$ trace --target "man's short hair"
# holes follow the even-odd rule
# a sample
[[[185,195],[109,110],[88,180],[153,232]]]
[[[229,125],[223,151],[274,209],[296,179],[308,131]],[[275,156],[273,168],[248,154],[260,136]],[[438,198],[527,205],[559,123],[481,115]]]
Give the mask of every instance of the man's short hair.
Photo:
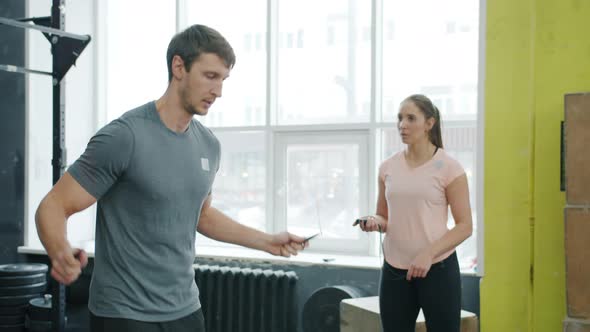
[[[171,81],[172,77],[172,60],[175,55],[179,55],[184,62],[186,72],[190,71],[191,66],[194,61],[198,59],[201,54],[206,53],[212,53],[217,55],[224,61],[226,66],[230,69],[234,66],[236,59],[233,49],[227,40],[217,31],[204,25],[195,24],[176,34],[169,43],[167,54],[168,80]]]

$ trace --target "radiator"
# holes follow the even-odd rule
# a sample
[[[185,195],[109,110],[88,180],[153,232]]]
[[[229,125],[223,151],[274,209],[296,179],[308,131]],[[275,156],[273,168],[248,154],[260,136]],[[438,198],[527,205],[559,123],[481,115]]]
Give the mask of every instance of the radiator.
[[[291,271],[255,269],[223,266],[195,265],[195,279],[200,292],[200,296],[207,332],[297,332],[297,318],[295,286],[298,278],[295,273]]]

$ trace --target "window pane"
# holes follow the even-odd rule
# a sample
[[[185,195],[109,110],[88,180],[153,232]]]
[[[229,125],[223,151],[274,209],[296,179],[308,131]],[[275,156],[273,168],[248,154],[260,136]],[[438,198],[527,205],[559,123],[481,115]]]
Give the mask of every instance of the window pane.
[[[474,120],[477,112],[478,48],[478,24],[479,14],[478,1],[465,0],[438,1],[434,0],[398,1],[384,1],[383,28],[383,104],[382,121],[394,121],[396,117],[397,107],[404,98],[414,93],[423,93],[430,97],[440,110],[444,120],[467,119]]]
[[[266,231],[266,169],[265,134],[261,132],[217,132],[215,133],[221,144],[221,163],[212,190],[212,206],[241,223],[260,230]],[[200,235],[197,239],[198,245],[217,243]]]
[[[443,139],[445,150],[463,166],[468,182],[470,193],[470,200],[472,211],[473,235],[464,241],[457,249],[458,258],[461,269],[466,272],[475,272],[477,261],[477,218],[476,195],[476,188],[477,184],[475,180],[476,162],[475,146],[476,138],[476,125],[475,121],[468,121],[464,123],[456,123],[450,122],[443,129]],[[453,215],[449,213],[448,227],[454,227]]]
[[[286,160],[287,166],[286,189],[288,230],[297,234],[314,234],[321,231],[323,239],[358,239],[359,233],[356,228],[351,227],[351,223],[359,214],[359,144],[351,144],[339,143],[337,144],[292,144],[287,147]]]
[[[370,112],[370,91],[371,45],[367,33],[371,27],[370,16],[371,2],[358,0],[341,1],[283,0],[279,2],[278,85],[278,101],[277,120],[278,124],[340,123],[368,121]]]
[[[209,26],[220,32],[232,46],[236,55],[236,64],[224,84],[223,97],[218,99],[208,115],[201,120],[208,126],[235,126],[264,125],[266,118],[266,39],[267,1],[263,0],[242,1],[238,0],[225,0],[211,1],[199,0],[197,1],[186,1],[186,25],[201,24]]]
[[[106,52],[106,80],[105,84],[106,92],[106,113],[107,121],[117,118],[126,111],[158,98],[165,92],[168,82],[166,55],[168,44],[175,32],[176,20],[176,9],[174,1],[150,1],[136,0],[120,1],[108,0],[106,7],[108,20],[105,25],[106,37],[102,42]],[[157,24],[154,24],[154,17],[157,17]],[[142,15],[137,15],[140,7]]]

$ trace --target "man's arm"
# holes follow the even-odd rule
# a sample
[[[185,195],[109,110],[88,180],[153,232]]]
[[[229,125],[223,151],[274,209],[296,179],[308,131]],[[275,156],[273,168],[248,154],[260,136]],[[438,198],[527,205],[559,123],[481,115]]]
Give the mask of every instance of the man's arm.
[[[308,245],[302,237],[296,236],[286,232],[271,235],[243,225],[232,219],[215,208],[211,206],[211,196],[209,195],[203,204],[197,230],[199,233],[216,240],[236,244],[250,248],[264,251],[274,255],[289,257],[292,255],[297,255],[298,251],[302,250]]]
[[[67,239],[67,230],[66,223],[68,218],[72,215],[87,208],[96,202],[96,199],[87,192],[67,171],[44,198],[41,202],[36,212],[35,217],[38,235],[49,256],[52,265],[51,274],[54,279],[64,284],[69,284],[76,280],[82,269],[87,263],[87,257],[85,252],[79,249],[73,249]]]

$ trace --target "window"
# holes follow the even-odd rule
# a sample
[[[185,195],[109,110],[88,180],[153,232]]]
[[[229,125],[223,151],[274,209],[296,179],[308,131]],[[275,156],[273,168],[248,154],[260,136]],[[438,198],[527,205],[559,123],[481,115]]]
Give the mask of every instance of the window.
[[[277,51],[277,86],[270,88],[276,90],[279,105],[278,110],[272,105],[270,110],[276,125],[293,125],[368,122],[370,114],[362,107],[363,103],[370,100],[371,85],[370,66],[370,43],[363,43],[364,27],[370,26],[370,1],[347,1],[281,0],[276,2],[277,8],[277,29],[280,35],[292,35],[291,31],[303,31],[305,39],[302,48],[292,48],[288,37],[285,47],[279,47]]]
[[[166,50],[171,37],[176,31],[176,9],[174,2],[168,1],[165,6],[160,2],[134,0],[126,1],[106,0],[105,9],[108,22],[104,24],[105,34],[102,52],[106,59],[105,68],[106,84],[104,84],[106,101],[105,109],[107,122],[117,118],[125,112],[158,98],[162,95],[168,84],[168,75],[166,61]],[[138,8],[141,8],[141,14],[138,14]],[[153,22],[157,16],[157,25]]]
[[[89,137],[100,127],[130,109],[159,97],[167,86],[166,49],[171,36],[179,30],[196,23],[208,25],[221,32],[233,46],[237,56],[236,65],[224,86],[223,94],[206,117],[197,118],[213,130],[222,144],[222,162],[213,189],[214,205],[230,216],[251,227],[272,232],[285,229],[309,236],[320,229],[323,235],[315,240],[313,250],[378,255],[377,235],[368,236],[350,225],[356,217],[374,213],[377,189],[377,169],[381,161],[403,148],[396,129],[396,115],[400,102],[411,93],[423,93],[431,97],[441,111],[445,149],[461,162],[467,173],[475,222],[477,185],[476,141],[478,108],[478,1],[453,0],[442,3],[435,0],[383,1],[380,14],[372,15],[371,1],[258,0],[247,1],[231,0],[207,1],[203,0],[155,2],[107,0],[93,6],[89,1],[79,23],[96,22],[94,43],[98,49],[94,62],[99,80],[96,93],[97,113],[86,114],[89,124],[72,130],[75,141],[68,141],[70,163],[81,153]],[[476,240],[474,236],[458,249],[463,270],[473,270],[477,261]],[[30,214],[39,193],[29,186],[28,210]],[[30,175],[40,171],[38,160],[30,160],[27,169]],[[50,173],[50,158],[41,151],[32,149],[34,155],[47,160],[46,174]],[[44,119],[29,117],[29,133]],[[45,136],[29,137],[29,150]],[[200,237],[197,244],[222,245]],[[92,15],[92,8],[99,10],[94,20],[82,20]],[[42,98],[29,100],[32,110]],[[159,17],[156,26],[150,17]],[[29,56],[34,58],[38,52],[30,51]],[[135,38],[143,34],[150,38]],[[136,15],[139,7],[143,15]]]
[[[207,1],[199,0],[197,1],[181,1],[183,10],[180,14],[181,29],[196,23],[210,26],[220,32],[232,46],[237,56],[236,64],[223,86],[223,96],[217,100],[209,115],[198,119],[205,124],[212,127],[225,127],[258,126],[264,125],[265,118],[262,113],[266,106],[267,73],[266,40],[267,29],[266,22],[267,2],[262,0],[243,1],[229,0]]]
[[[268,230],[267,221],[273,219],[267,217],[267,184],[266,177],[267,165],[267,154],[264,131],[218,131],[214,133],[220,141],[222,148],[220,168],[217,174],[212,192],[213,205],[227,215],[244,224],[262,231]],[[227,245],[208,238],[197,233],[196,244],[214,246]]]
[[[336,0],[319,4],[310,0],[303,2],[293,0],[276,2],[277,22],[269,28],[267,24],[267,1],[261,0],[245,3],[235,0],[224,0],[213,5],[206,1],[187,1],[184,5],[183,27],[195,22],[212,26],[224,35],[236,50],[237,61],[224,88],[225,96],[202,121],[212,128],[222,143],[222,165],[213,189],[215,206],[244,223],[262,230],[271,231],[289,230],[298,234],[309,235],[321,229],[323,236],[314,241],[313,250],[364,253],[369,253],[369,238],[351,226],[353,220],[368,210],[369,185],[363,180],[369,178],[368,165],[369,126],[371,77],[366,68],[370,55],[370,44],[362,42],[364,27],[370,26],[370,3],[348,4]],[[322,126],[364,122],[357,130],[325,132]],[[252,52],[251,36],[260,36],[261,45],[271,45],[262,52]],[[199,236],[199,244],[219,244]],[[276,63],[275,70],[268,72],[269,63]],[[231,12],[217,10],[229,7],[236,8]],[[341,246],[345,239],[349,245]]]
[[[368,184],[360,179],[367,177],[367,164],[368,154],[366,148],[369,136],[367,131],[317,132],[307,131],[304,136],[300,133],[276,133],[274,167],[277,186],[275,198],[275,218],[278,228],[306,236],[321,232],[321,237],[314,242],[312,250],[347,252],[368,252],[369,246],[366,236],[361,236],[359,231],[351,226],[351,222],[367,209]]]
[[[375,56],[383,64],[373,75],[371,70],[373,37],[370,3],[361,1],[334,1],[320,2],[287,0],[266,1],[249,1],[247,9],[241,1],[224,0],[213,7],[205,0],[187,2],[186,22],[202,22],[219,29],[235,47],[250,45],[251,36],[263,36],[267,49],[253,57],[252,47],[236,48],[237,62],[228,83],[241,89],[227,88],[228,104],[216,105],[209,115],[217,114],[220,118],[208,116],[203,121],[209,124],[220,138],[225,157],[222,163],[229,163],[214,186],[214,204],[231,207],[228,212],[239,219],[239,211],[258,217],[243,222],[268,231],[288,230],[307,235],[321,230],[324,235],[314,242],[314,250],[377,254],[377,246],[349,225],[357,216],[373,213],[376,197],[376,171],[380,161],[403,148],[395,124],[398,105],[407,95],[424,92],[436,103],[442,114],[445,147],[465,168],[471,188],[472,202],[475,215],[475,141],[477,106],[478,35],[474,29],[464,32],[460,39],[448,34],[448,22],[459,22],[463,25],[477,26],[479,8],[472,1],[458,0],[443,4],[430,0],[414,2],[383,1],[383,26],[376,27],[383,39],[375,41],[382,46],[382,53]],[[475,236],[459,249],[463,269],[473,269],[476,257]],[[253,172],[248,167],[255,167],[259,180],[247,180],[242,176]],[[236,8],[234,15],[226,11],[220,16],[215,6]],[[377,101],[371,97],[381,79],[382,89]],[[247,192],[250,201],[234,198]],[[422,13],[420,21],[407,13]],[[253,130],[245,136],[244,129]],[[240,28],[234,31],[235,21]]]

